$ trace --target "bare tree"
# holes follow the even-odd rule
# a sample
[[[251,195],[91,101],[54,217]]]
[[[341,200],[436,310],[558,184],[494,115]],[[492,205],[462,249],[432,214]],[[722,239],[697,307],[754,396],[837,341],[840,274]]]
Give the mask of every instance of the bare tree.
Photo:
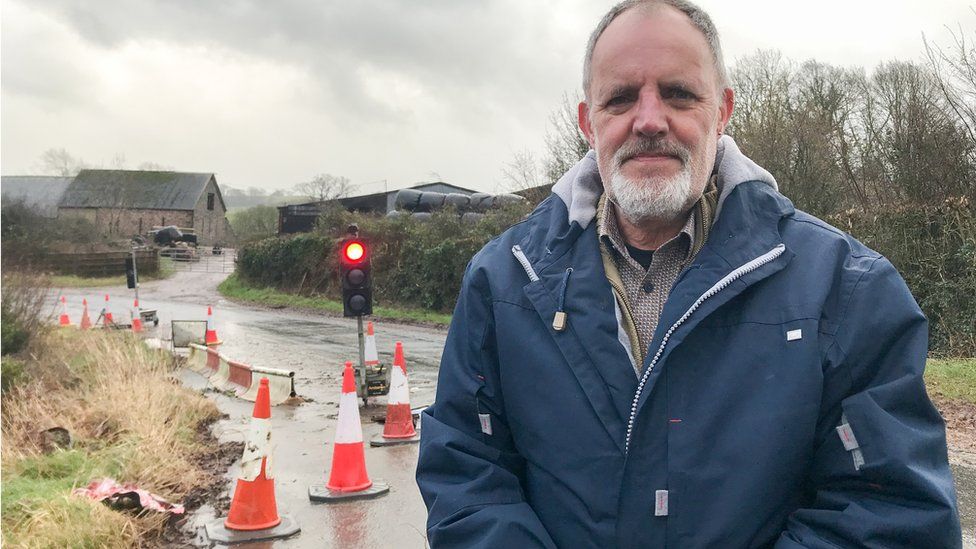
[[[937,85],[947,104],[955,115],[966,137],[971,145],[969,149],[969,158],[971,165],[976,166],[976,32],[968,41],[961,24],[954,30],[950,29],[952,40],[947,50],[937,44],[933,44],[923,37],[926,53],[931,69],[935,73]],[[976,16],[976,9],[971,9]]]
[[[351,184],[348,178],[340,176],[334,176],[330,174],[319,174],[309,181],[297,184],[294,187],[296,192],[309,197],[310,199],[321,202],[333,200],[347,196],[354,190],[355,186]]]
[[[502,172],[506,188],[511,192],[522,191],[538,186],[542,184],[539,177],[539,165],[534,156],[528,149],[514,153],[513,158],[502,167]]]
[[[586,155],[590,148],[589,144],[578,125],[578,105],[581,100],[579,92],[572,95],[564,94],[562,103],[550,116],[550,128],[546,135],[545,140],[548,156],[544,162],[545,175],[548,183],[553,184],[567,171]]]
[[[968,140],[939,89],[936,76],[927,67],[905,62],[884,63],[876,70],[871,80],[873,94],[882,113],[874,118],[875,125],[870,128],[872,137],[880,144],[883,185],[898,191],[898,199],[919,203],[939,203],[949,197],[963,195],[969,186],[971,166],[968,161],[972,153],[972,142]]]
[[[138,170],[147,171],[174,171],[174,168],[171,166],[161,164],[155,162],[147,161],[139,164],[137,168]]]
[[[66,149],[62,148],[57,149],[51,148],[43,152],[39,158],[36,165],[36,169],[44,175],[53,175],[65,177],[69,177],[77,175],[81,170],[89,167],[82,159],[72,156]]]
[[[109,165],[109,169],[123,170],[128,169],[128,163],[126,157],[124,153],[116,153],[113,157]]]

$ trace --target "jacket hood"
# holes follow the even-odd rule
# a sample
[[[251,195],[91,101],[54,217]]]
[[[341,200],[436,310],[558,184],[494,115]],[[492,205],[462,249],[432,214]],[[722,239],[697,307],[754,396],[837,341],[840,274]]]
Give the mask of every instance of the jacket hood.
[[[603,192],[603,183],[598,170],[595,151],[591,150],[577,164],[563,175],[553,187],[553,193],[559,197],[568,209],[568,223],[578,223],[583,230],[594,220],[599,199]],[[737,185],[751,181],[757,181],[767,184],[774,190],[778,190],[777,184],[773,176],[766,170],[744,155],[730,136],[724,134],[718,141],[713,174],[717,174],[717,186],[720,191],[716,213],[716,219],[721,213],[722,207],[726,199]]]

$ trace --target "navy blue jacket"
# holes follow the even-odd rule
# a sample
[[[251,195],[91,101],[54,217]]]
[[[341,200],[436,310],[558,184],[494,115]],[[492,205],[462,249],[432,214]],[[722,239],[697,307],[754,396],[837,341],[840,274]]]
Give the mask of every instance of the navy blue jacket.
[[[927,397],[922,376],[927,353],[927,322],[892,264],[844,233],[798,210],[776,190],[773,177],[750,161],[725,136],[716,163],[721,194],[719,210],[706,245],[673,285],[639,378],[634,373],[615,299],[602,266],[593,213],[602,189],[592,152],[554,187],[554,193],[531,216],[485,246],[468,266],[441,363],[435,404],[424,415],[417,479],[428,510],[428,538],[431,547],[621,547],[720,548],[960,547],[961,535],[942,419]],[[552,327],[560,300],[568,321],[564,331]]]

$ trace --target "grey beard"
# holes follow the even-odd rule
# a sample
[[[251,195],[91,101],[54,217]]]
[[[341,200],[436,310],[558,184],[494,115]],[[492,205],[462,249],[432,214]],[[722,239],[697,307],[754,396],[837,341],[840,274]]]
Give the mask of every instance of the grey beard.
[[[680,173],[668,178],[654,178],[650,181],[630,181],[615,168],[609,180],[605,182],[609,198],[615,204],[619,211],[630,223],[638,225],[648,221],[670,222],[684,213],[691,194],[691,172],[686,166]]]
[[[681,146],[658,139],[643,138],[625,144],[614,154],[610,176],[604,180],[609,199],[615,204],[621,214],[631,223],[636,225],[649,221],[669,222],[683,214],[690,199],[692,178],[692,172],[689,151]],[[628,159],[640,153],[662,153],[674,155],[682,160],[682,170],[672,177],[649,177],[634,181],[629,179],[621,173],[621,166]]]

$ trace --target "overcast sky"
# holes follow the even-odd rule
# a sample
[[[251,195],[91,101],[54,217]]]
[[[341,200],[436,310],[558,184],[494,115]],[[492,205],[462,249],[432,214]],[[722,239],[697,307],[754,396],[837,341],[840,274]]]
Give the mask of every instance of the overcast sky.
[[[221,185],[283,189],[323,172],[345,176],[368,192],[403,187],[435,179],[483,191],[505,191],[501,167],[522,149],[542,156],[549,115],[565,93],[579,89],[581,61],[588,33],[612,2],[588,0],[404,0],[398,1],[228,0],[1,0],[0,5],[0,171],[6,175],[39,173],[38,157],[49,148],[62,148],[92,164],[110,166],[120,155],[131,168],[148,161],[182,171],[215,172]],[[923,35],[948,44],[947,24],[972,36],[976,21],[968,0],[822,0],[818,2],[785,2],[781,0],[701,0],[722,33],[728,64],[759,49],[777,49],[793,60],[815,59],[839,65],[870,67],[889,59],[921,60]]]

